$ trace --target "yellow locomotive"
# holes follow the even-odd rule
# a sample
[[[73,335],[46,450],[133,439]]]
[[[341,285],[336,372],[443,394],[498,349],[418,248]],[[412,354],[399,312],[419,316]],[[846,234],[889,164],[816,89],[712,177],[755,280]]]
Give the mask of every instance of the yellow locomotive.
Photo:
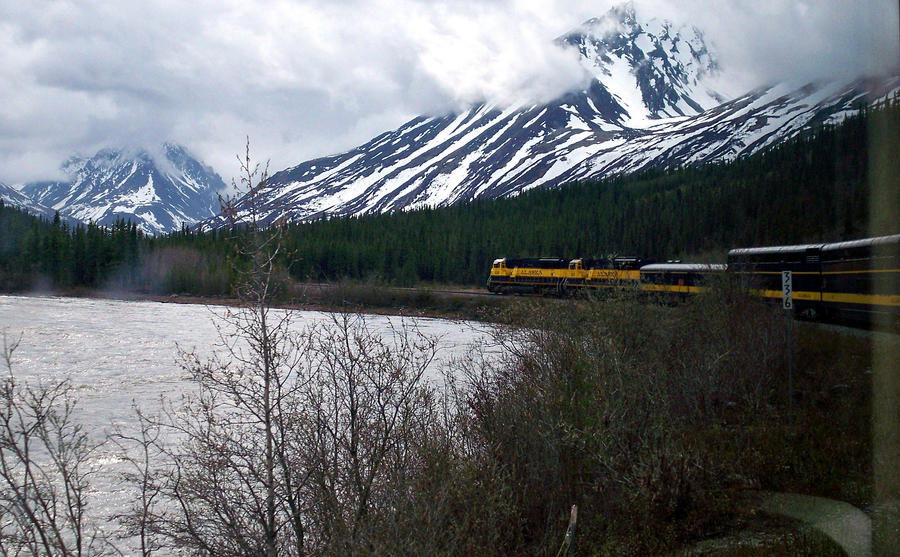
[[[653,261],[634,256],[602,259],[579,258],[575,259],[555,258],[497,258],[493,263],[487,285],[488,291],[500,294],[513,293],[523,293],[565,295],[587,288],[594,289],[637,287],[640,276],[640,267]]]

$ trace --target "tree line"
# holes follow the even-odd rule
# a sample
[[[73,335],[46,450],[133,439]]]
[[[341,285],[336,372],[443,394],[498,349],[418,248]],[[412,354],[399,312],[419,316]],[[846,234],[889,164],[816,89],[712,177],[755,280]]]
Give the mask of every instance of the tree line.
[[[428,283],[482,284],[494,257],[602,257],[614,254],[635,254],[660,259],[697,257],[722,260],[728,248],[851,239],[871,234],[897,233],[894,222],[869,228],[868,129],[874,117],[900,128],[900,100],[894,99],[877,108],[865,108],[837,123],[822,125],[754,155],[723,163],[650,170],[632,175],[575,183],[553,189],[535,189],[509,199],[478,200],[449,207],[284,224],[284,248],[279,264],[284,274],[297,280],[332,281],[346,278],[404,285]],[[110,227],[44,222],[7,207],[0,209],[0,289],[24,290],[43,284],[56,288],[101,287],[161,292],[230,293],[236,279],[231,266],[246,264],[229,246],[245,232],[237,228],[199,232],[187,228],[161,237],[147,237],[124,220]],[[900,202],[900,187],[892,191],[894,203]]]

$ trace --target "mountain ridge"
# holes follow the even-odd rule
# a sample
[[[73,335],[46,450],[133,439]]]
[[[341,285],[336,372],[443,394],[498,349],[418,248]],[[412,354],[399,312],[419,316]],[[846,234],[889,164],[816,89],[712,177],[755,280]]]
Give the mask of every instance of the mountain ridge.
[[[34,201],[29,197],[10,185],[0,182],[0,199],[6,204],[10,206],[16,207],[33,215],[50,220],[54,218],[56,211],[52,209]]]
[[[442,206],[482,198],[514,196],[533,188],[556,187],[569,182],[615,176],[648,169],[718,162],[749,155],[819,124],[837,121],[860,106],[900,92],[900,75],[843,81],[822,81],[793,86],[782,83],[763,86],[730,98],[717,91],[722,71],[716,56],[699,29],[656,19],[641,20],[630,3],[610,9],[603,17],[589,19],[556,39],[555,45],[578,51],[588,84],[542,104],[510,106],[486,103],[436,116],[419,116],[350,150],[302,162],[273,174],[258,194],[258,213],[263,224],[284,220],[295,221]],[[154,149],[105,149],[90,157],[72,157],[62,165],[69,182],[33,182],[19,188],[36,206],[81,220],[110,225],[121,218],[138,223],[143,231],[155,235],[197,223],[204,228],[227,225],[215,194],[226,186],[216,172],[195,159],[182,147],[165,143]]]
[[[557,44],[578,49],[585,70],[593,76],[588,86],[533,107],[477,104],[466,110],[435,117],[419,116],[346,152],[310,160],[273,174],[259,194],[257,211],[264,223],[280,220],[300,221],[439,206],[486,197],[511,196],[535,187],[555,187],[568,182],[609,177],[650,168],[689,165],[730,160],[753,153],[815,125],[839,119],[866,103],[900,92],[900,75],[844,82],[817,82],[795,87],[784,84],[767,85],[727,100],[712,87],[721,69],[698,29],[686,26],[676,29],[670,23],[656,19],[641,22],[629,5],[613,9],[602,18],[592,19],[557,39]],[[214,217],[203,226],[220,226],[225,222]]]
[[[585,23],[555,41],[561,46],[580,49],[584,69],[592,78],[585,89],[568,93],[551,102],[534,106],[503,106],[481,103],[461,112],[433,117],[420,116],[345,153],[314,159],[273,174],[262,192],[264,223],[278,219],[301,220],[442,205],[487,196],[513,195],[529,184],[555,183],[554,176],[564,174],[591,144],[639,138],[643,129],[667,118],[695,116],[719,104],[722,98],[705,80],[717,72],[717,65],[697,30],[685,27],[675,29],[665,22],[638,23],[632,8],[627,6]],[[667,48],[678,54],[661,60],[658,53]],[[640,73],[629,72],[635,63],[645,69]],[[207,225],[224,224],[213,218]],[[640,80],[649,81],[642,90]]]

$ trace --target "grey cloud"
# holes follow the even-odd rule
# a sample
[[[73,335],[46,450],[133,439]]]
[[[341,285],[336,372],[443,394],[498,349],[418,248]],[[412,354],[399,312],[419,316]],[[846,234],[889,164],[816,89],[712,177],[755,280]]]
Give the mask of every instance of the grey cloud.
[[[685,0],[677,4],[682,10],[679,16],[675,3],[647,2],[648,7],[656,5],[659,13],[682,19],[690,17],[692,23],[701,29],[717,48],[720,61],[728,78],[745,88],[786,80],[798,83],[817,79],[858,77],[863,74],[883,74],[897,71],[900,63],[900,34],[897,2],[893,0],[831,0],[824,2],[817,0],[766,0],[733,2],[727,1]]]
[[[0,91],[0,180],[12,183],[55,176],[59,164],[72,153],[88,154],[105,145],[150,145],[167,140],[183,143],[227,178],[236,170],[234,156],[248,134],[260,158],[271,157],[273,170],[354,146],[418,114],[438,114],[475,101],[545,100],[582,82],[583,75],[572,55],[553,48],[552,40],[588,18],[604,14],[613,2],[570,0],[473,0],[211,1],[176,3],[159,0],[133,2],[33,0],[0,5],[0,77],[7,86]],[[724,80],[738,92],[765,82],[887,71],[897,60],[897,3],[891,0],[813,2],[800,0],[635,0],[637,12],[700,27],[719,52]]]

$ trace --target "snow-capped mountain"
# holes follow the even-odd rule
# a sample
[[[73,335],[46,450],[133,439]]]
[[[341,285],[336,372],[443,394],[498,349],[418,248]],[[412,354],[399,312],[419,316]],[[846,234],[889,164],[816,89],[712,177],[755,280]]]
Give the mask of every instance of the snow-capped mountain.
[[[785,85],[766,86],[727,101],[711,85],[719,69],[700,32],[693,28],[676,29],[664,21],[639,22],[629,4],[590,21],[556,40],[560,46],[577,49],[590,79],[588,86],[543,105],[502,107],[483,104],[462,112],[438,117],[419,117],[348,152],[312,160],[272,175],[259,198],[261,220],[305,220],[334,215],[353,215],[447,205],[482,197],[510,196],[534,187],[550,187],[577,180],[610,176],[648,168],[729,160],[791,137],[812,124],[840,119],[863,101],[877,99],[900,90],[900,77],[856,81],[851,83],[814,83],[798,88]],[[217,226],[222,219],[211,219],[207,224]]]
[[[184,224],[190,225],[219,213],[217,193],[225,188],[224,182],[212,169],[193,158],[184,147],[166,143],[155,152],[144,150],[131,151],[104,149],[89,158],[73,157],[64,163],[62,169],[72,180],[68,182],[36,182],[21,186],[21,192],[36,202],[84,222],[92,221],[98,224],[110,225],[120,218],[136,223],[145,233],[156,234],[177,230]]]

